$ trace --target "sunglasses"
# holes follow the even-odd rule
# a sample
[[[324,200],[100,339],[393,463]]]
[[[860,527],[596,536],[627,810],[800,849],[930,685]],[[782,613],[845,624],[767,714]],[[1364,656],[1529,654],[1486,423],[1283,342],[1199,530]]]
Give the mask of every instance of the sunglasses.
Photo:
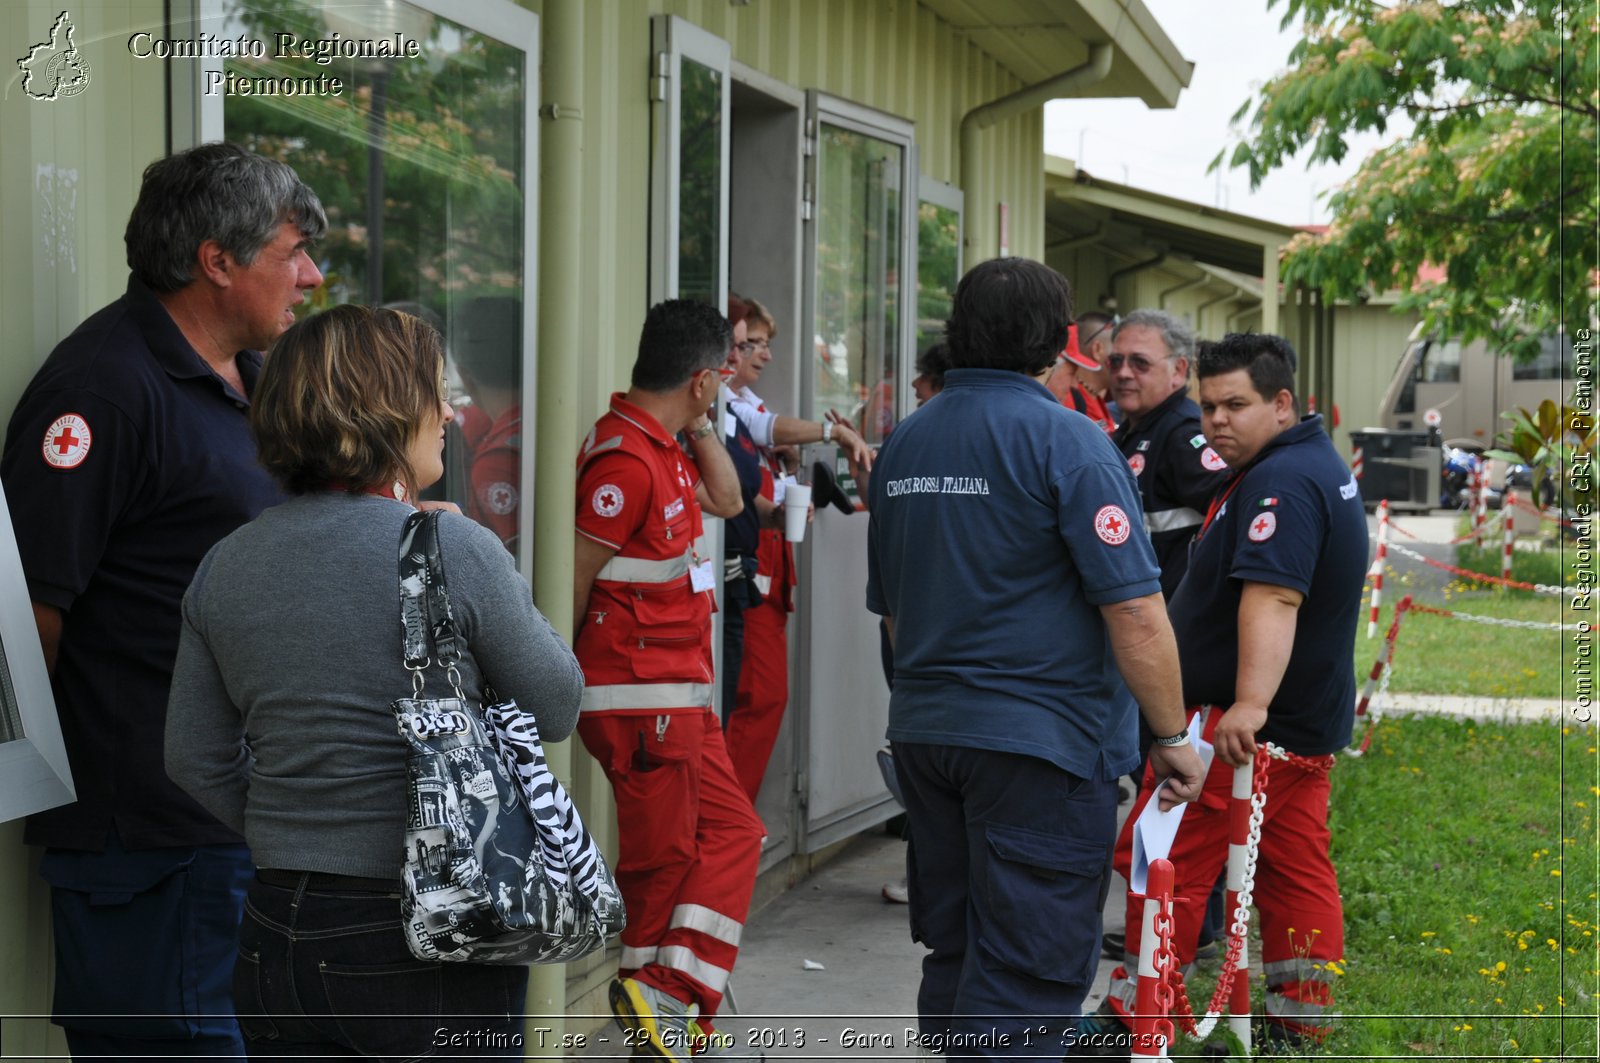
[[[1113,371],[1119,370],[1126,364],[1136,375],[1144,375],[1168,359],[1163,359],[1153,362],[1139,355],[1128,357],[1120,355],[1111,355],[1108,359],[1109,368]]]

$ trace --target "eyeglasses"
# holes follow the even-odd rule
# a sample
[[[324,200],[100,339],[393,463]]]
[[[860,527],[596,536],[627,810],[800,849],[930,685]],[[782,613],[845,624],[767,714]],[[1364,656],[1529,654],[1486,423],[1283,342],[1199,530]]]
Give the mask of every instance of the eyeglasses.
[[[1086,337],[1080,336],[1079,341],[1080,349],[1085,347],[1096,339],[1100,335],[1114,326],[1108,322]]]
[[[766,339],[761,339],[757,340],[749,340],[736,344],[736,348],[743,354],[748,354],[758,349],[770,349],[770,341]]]
[[[1113,354],[1108,359],[1109,368],[1113,371],[1118,371],[1126,364],[1136,375],[1143,375],[1169,359],[1163,359],[1153,362],[1141,356],[1136,355],[1130,357]]]

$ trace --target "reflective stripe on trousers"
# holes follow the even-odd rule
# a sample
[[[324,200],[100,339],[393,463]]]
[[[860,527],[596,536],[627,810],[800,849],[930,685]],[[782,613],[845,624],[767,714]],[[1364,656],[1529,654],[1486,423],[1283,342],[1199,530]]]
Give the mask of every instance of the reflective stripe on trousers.
[[[590,685],[585,687],[580,704],[581,712],[633,712],[675,709],[695,709],[709,707],[712,702],[712,685],[703,683],[637,683],[623,684]]]

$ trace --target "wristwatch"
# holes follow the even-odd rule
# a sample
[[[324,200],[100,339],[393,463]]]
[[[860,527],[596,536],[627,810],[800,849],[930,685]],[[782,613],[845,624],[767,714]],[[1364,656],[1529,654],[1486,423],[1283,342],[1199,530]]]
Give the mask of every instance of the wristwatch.
[[[696,440],[704,439],[714,431],[714,422],[708,418],[705,424],[699,428],[691,430],[689,434],[691,439]]]

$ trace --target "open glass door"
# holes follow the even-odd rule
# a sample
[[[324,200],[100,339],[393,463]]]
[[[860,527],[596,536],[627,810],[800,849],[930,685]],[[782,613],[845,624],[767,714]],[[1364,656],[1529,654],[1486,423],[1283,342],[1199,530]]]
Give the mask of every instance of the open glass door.
[[[652,305],[665,299],[684,298],[705,302],[726,314],[728,291],[728,194],[730,103],[729,70],[731,58],[729,43],[673,15],[653,17],[652,138],[650,297]],[[714,668],[721,670],[723,580],[719,564],[716,594],[719,610],[713,617]],[[707,515],[704,522],[708,546],[715,558],[723,554],[723,522]],[[715,708],[721,713],[721,683],[715,685]]]
[[[804,414],[816,420],[832,408],[847,417],[870,443],[880,444],[906,410],[901,383],[912,376],[915,331],[917,168],[912,123],[814,92],[808,100],[809,179],[815,199],[806,235],[805,312],[813,342],[802,384]],[[805,851],[813,851],[894,815],[899,809],[886,790],[873,753],[885,743],[888,695],[881,664],[877,618],[865,611],[867,517],[820,512],[801,552],[800,636],[801,704],[805,706]],[[835,448],[822,447],[817,455],[843,473]]]
[[[945,324],[950,314],[955,290],[962,273],[964,195],[961,189],[941,183],[923,175],[920,179],[917,236],[917,308],[914,358],[935,344],[944,343]],[[901,390],[903,410],[914,409],[916,403],[909,386],[915,371],[906,374]]]
[[[289,163],[318,194],[328,215],[329,230],[313,251],[326,282],[310,296],[305,312],[351,302],[394,307],[427,319],[445,336],[452,403],[459,417],[447,436],[445,478],[427,495],[451,501],[497,533],[531,579],[534,463],[520,414],[535,405],[537,98],[538,16],[505,0],[199,0],[195,32],[226,39],[375,40],[413,42],[416,54],[305,57],[243,56],[202,60],[191,85],[199,110],[198,141],[226,139]],[[283,88],[307,77],[338,79],[340,92]]]

